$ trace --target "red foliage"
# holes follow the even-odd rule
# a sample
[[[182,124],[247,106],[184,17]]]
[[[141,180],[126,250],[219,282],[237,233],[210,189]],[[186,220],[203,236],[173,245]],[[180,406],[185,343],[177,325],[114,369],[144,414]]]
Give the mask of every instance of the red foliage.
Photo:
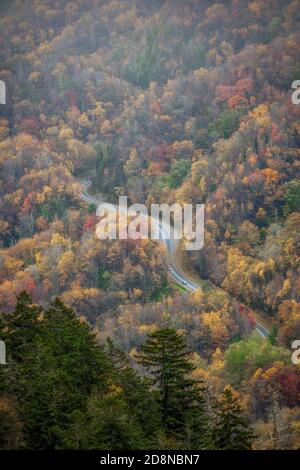
[[[90,230],[95,227],[96,223],[97,225],[98,220],[97,216],[94,214],[92,215],[88,215],[85,220],[85,223],[83,227],[83,232]]]
[[[285,405],[290,407],[295,406],[300,403],[300,376],[293,371],[290,367],[287,367],[283,370],[279,371],[275,374],[274,378],[276,383],[278,384],[281,391],[283,401]]]
[[[21,214],[23,215],[27,215],[30,211],[32,207],[32,203],[31,205],[33,193],[29,193],[25,198],[23,204],[21,208]]]
[[[37,287],[35,281],[31,278],[30,278],[21,282],[19,286],[17,287],[16,292],[18,294],[25,290],[33,299],[34,301],[34,295],[33,295]]]
[[[22,119],[17,126],[16,126],[19,132],[25,132],[30,133],[34,135],[38,135],[40,126],[38,119],[35,117],[29,117]]]

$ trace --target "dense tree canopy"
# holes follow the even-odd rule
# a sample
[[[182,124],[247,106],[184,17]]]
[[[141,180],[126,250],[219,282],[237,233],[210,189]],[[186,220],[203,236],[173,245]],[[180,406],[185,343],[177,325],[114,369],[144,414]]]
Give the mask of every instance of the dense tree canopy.
[[[300,367],[291,363],[291,344],[300,334],[299,106],[292,103],[292,82],[299,79],[299,0],[212,1],[82,0],[13,0],[0,3],[0,78],[7,86],[7,105],[0,105],[0,293],[1,333],[7,342],[9,365],[0,369],[0,446],[4,448],[225,448],[277,448],[299,448],[300,390]],[[132,203],[205,203],[205,244],[201,251],[179,253],[182,268],[199,281],[199,289],[192,294],[170,280],[165,268],[163,248],[150,240],[100,240],[95,236],[96,207],[80,200],[81,180],[92,178],[91,192],[115,203],[119,195],[127,195]],[[153,370],[135,361],[136,354],[156,355],[164,340],[184,354],[171,372],[186,387],[175,386],[171,403],[162,412],[162,389],[157,380],[153,386]],[[193,420],[184,399],[200,385],[197,420]],[[254,331],[257,320],[263,321],[272,333],[269,340],[260,339]],[[289,429],[289,441],[278,432],[283,427]],[[201,426],[206,426],[205,442],[199,439]],[[255,438],[251,437],[247,421],[253,425]],[[111,337],[114,345],[106,346],[107,337]],[[185,355],[185,340],[190,354]]]

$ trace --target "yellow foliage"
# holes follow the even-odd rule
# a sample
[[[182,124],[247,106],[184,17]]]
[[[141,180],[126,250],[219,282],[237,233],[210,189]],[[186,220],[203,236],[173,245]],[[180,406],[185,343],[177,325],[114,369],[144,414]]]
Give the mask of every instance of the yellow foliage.
[[[268,108],[267,105],[261,104],[254,108],[254,109],[250,114],[258,126],[265,128],[271,125],[271,121]]]
[[[59,137],[63,139],[69,139],[74,137],[74,133],[72,129],[68,126],[63,126],[60,131],[59,133]]]
[[[227,328],[228,322],[225,316],[220,313],[222,312],[206,312],[202,314],[202,322],[204,326],[208,327],[212,336],[212,339],[217,342],[228,336],[228,333]]]
[[[35,72],[32,72],[29,76],[29,80],[33,82],[37,82],[40,78],[43,75],[39,72],[33,71]]]
[[[88,117],[86,113],[84,113],[80,116],[79,121],[79,125],[82,127],[86,128],[90,127],[90,123],[91,124]]]
[[[254,1],[248,5],[249,10],[256,15],[260,15],[262,11],[263,8],[261,2],[259,1]]]
[[[264,176],[267,181],[267,183],[275,182],[278,181],[279,177],[279,176],[278,172],[270,168],[265,168],[267,169],[263,169],[262,172]]]

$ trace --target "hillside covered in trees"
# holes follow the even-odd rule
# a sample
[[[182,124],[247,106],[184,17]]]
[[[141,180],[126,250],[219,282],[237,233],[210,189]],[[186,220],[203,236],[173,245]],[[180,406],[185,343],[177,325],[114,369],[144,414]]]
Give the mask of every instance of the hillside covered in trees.
[[[0,2],[0,78],[7,86],[7,104],[0,107],[0,332],[7,345],[7,366],[0,366],[0,448],[199,449],[296,449],[300,447],[300,366],[292,363],[291,342],[300,339],[300,164],[300,106],[292,103],[292,82],[300,79],[300,0],[225,0],[220,2],[201,0],[14,0]],[[201,251],[185,252],[181,264],[200,282],[198,291],[191,293],[172,282],[165,267],[162,246],[150,240],[100,240],[95,236],[96,208],[80,200],[81,180],[92,178],[92,191],[114,202],[121,194],[138,203],[205,203],[205,244]],[[175,366],[169,378],[173,392],[166,406],[157,357],[161,344],[169,346]],[[272,332],[264,339],[254,330],[257,318]],[[182,362],[176,361],[176,350],[185,351]]]

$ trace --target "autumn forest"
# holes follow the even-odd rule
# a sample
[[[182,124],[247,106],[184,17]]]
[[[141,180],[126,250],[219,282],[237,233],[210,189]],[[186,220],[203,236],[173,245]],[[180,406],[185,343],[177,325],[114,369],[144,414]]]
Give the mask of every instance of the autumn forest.
[[[0,364],[0,449],[209,450],[300,450],[300,359],[293,360],[292,343],[300,339],[300,105],[292,101],[293,82],[300,79],[300,0],[4,0],[0,2],[0,79],[6,86],[6,104],[0,104],[0,338],[6,345],[6,364]],[[198,287],[192,290],[172,277],[163,245],[154,240],[100,240],[96,235],[97,205],[82,198],[83,181],[90,180],[89,194],[114,204],[122,194],[135,204],[205,204],[205,238],[202,250],[187,251],[179,247],[174,256],[181,271]]]

